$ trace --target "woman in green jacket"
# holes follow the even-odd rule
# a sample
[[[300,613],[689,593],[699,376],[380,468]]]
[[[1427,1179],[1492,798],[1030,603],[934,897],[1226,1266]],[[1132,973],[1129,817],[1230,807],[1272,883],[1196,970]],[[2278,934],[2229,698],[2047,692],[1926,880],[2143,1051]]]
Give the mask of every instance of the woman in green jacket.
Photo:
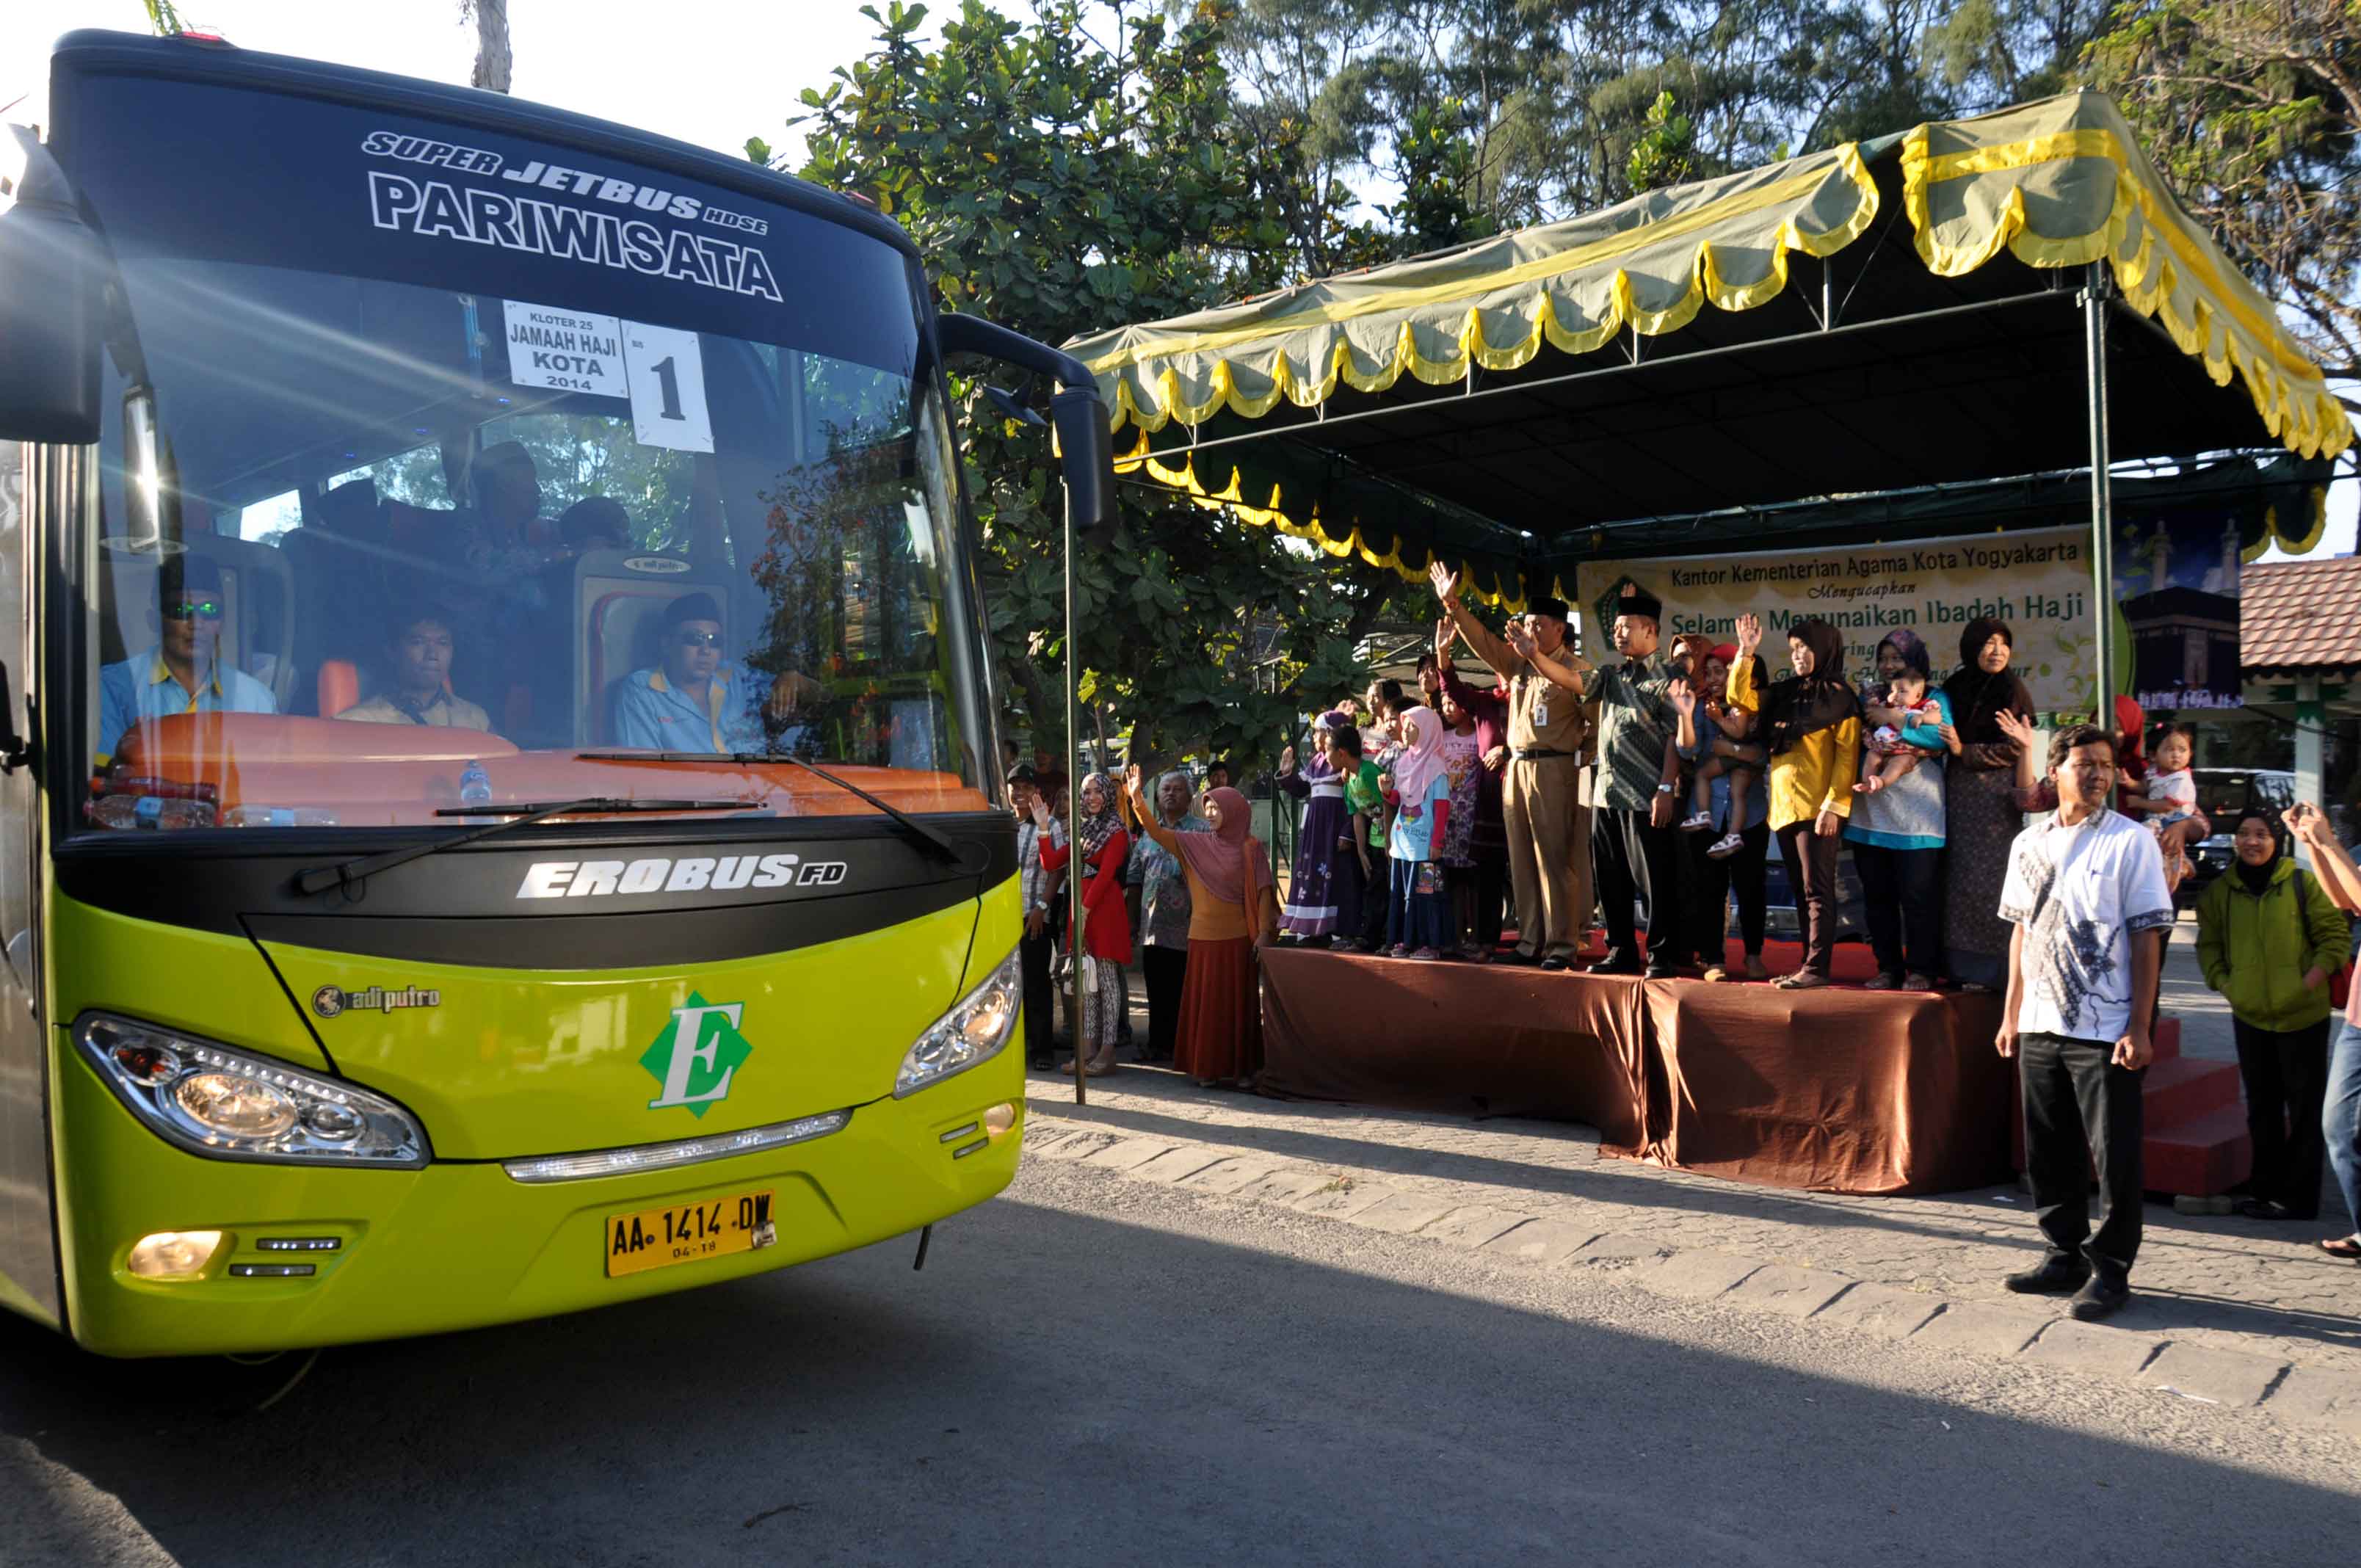
[[[2248,1217],[2276,1220],[2317,1218],[2324,1153],[2320,1126],[2326,1085],[2331,977],[2345,964],[2349,944],[2349,922],[2314,877],[2284,856],[2275,814],[2251,808],[2240,817],[2235,836],[2236,861],[2198,899],[2199,955],[2206,983],[2230,1003],[2253,1151],[2252,1194],[2239,1208]]]

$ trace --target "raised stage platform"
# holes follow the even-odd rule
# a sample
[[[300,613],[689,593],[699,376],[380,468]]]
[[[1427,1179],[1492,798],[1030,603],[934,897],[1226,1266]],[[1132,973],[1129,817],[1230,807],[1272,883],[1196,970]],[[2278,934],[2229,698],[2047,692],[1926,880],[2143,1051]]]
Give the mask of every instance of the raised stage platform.
[[[1800,993],[1768,986],[1550,973],[1517,966],[1394,960],[1281,948],[1264,958],[1265,1091],[1281,1095],[1466,1113],[1576,1120],[1598,1127],[1612,1153],[1762,1184],[1869,1194],[1950,1190],[2008,1179],[2012,1069],[1992,1048],[2000,1002],[1991,995],[1883,992],[1837,987]]]
[[[2022,1163],[2015,1067],[1993,1050],[2001,999],[1990,994],[1878,992],[1846,986],[1872,973],[1865,948],[1839,946],[1836,987],[1795,993],[1761,982],[1723,984],[1555,973],[1510,965],[1404,961],[1279,946],[1263,955],[1264,1091],[1272,1095],[1463,1113],[1572,1120],[1598,1127],[1609,1152],[1758,1184],[1865,1194],[1948,1191],[2006,1182]],[[2245,1134],[2237,1120],[2235,1066],[2180,1059],[2178,1025],[2167,1018],[2157,1028],[2158,1062],[2148,1074],[2147,1185],[2162,1192],[2217,1192],[2245,1175]],[[1794,944],[1772,942],[1764,954],[1773,973],[1792,970],[1801,958]]]

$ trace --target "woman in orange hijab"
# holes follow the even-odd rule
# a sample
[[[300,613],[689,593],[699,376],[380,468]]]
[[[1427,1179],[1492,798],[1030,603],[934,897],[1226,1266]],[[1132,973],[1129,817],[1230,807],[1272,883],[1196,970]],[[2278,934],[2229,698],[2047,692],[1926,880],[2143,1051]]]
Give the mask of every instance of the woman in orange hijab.
[[[1243,794],[1224,786],[1206,795],[1202,808],[1213,832],[1179,834],[1162,825],[1147,804],[1142,769],[1129,769],[1126,782],[1144,832],[1181,863],[1190,891],[1189,966],[1184,981],[1175,1047],[1176,1065],[1203,1088],[1224,1082],[1249,1090],[1260,1067],[1261,1047],[1257,953],[1277,935],[1278,909],[1261,844],[1250,834],[1251,808]]]

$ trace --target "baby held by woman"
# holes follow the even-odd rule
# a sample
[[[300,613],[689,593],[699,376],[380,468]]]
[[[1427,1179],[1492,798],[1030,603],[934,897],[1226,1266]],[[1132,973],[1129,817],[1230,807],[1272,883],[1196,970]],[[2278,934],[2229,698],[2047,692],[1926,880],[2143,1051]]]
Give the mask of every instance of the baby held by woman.
[[[1905,651],[1900,668],[1893,670],[1883,688],[1872,688],[1868,695],[1874,705],[1894,709],[1904,716],[1902,725],[1882,724],[1864,739],[1861,778],[1852,786],[1856,793],[1873,794],[1903,779],[1932,753],[1905,741],[1902,730],[1914,723],[1932,727],[1943,723],[1943,709],[1929,693],[1930,673],[1923,645],[1913,638],[1904,644],[1899,634],[1893,640]]]

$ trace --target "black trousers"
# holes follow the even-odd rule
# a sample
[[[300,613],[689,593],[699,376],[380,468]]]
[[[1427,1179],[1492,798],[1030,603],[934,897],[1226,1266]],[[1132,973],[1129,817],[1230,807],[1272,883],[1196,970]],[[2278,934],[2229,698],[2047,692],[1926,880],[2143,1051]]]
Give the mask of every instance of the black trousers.
[[[1939,849],[1899,850],[1856,842],[1851,845],[1855,866],[1861,879],[1869,938],[1881,972],[1889,976],[1917,975],[1932,978],[1939,972],[1941,954],[1939,933],[1943,888],[1939,870]]]
[[[1593,811],[1591,838],[1595,886],[1607,933],[1609,956],[1638,956],[1633,910],[1635,899],[1644,900],[1647,911],[1647,955],[1651,963],[1682,963],[1688,959],[1695,935],[1684,925],[1676,828],[1653,828],[1647,811],[1598,808]]]
[[[1141,967],[1145,979],[1149,1021],[1149,1045],[1145,1059],[1155,1061],[1172,1060],[1187,963],[1187,948],[1149,945],[1141,948]]]
[[[2318,1216],[2325,1153],[2322,1118],[2327,1086],[2329,1020],[2292,1032],[2268,1031],[2234,1018],[2234,1038],[2243,1082],[2253,1157],[2251,1191],[2254,1196],[2279,1202],[2299,1217],[2311,1220]]]
[[[1375,949],[1386,944],[1388,914],[1390,899],[1391,858],[1386,851],[1373,848],[1369,851],[1370,873],[1361,880],[1360,938],[1364,945]],[[1352,873],[1359,878],[1360,872],[1356,861]]]
[[[1332,865],[1331,896],[1337,912],[1334,938],[1340,944],[1361,939],[1366,920],[1365,907],[1367,883],[1358,856],[1350,846],[1336,850]]]
[[[1508,884],[1508,864],[1501,852],[1479,849],[1475,851],[1475,865],[1470,869],[1473,889],[1472,938],[1488,956],[1499,948],[1503,930]]]
[[[1050,976],[1053,943],[1045,921],[1042,935],[1022,937],[1020,943],[1024,1025],[1028,1058],[1043,1058],[1053,1054],[1055,1028],[1054,1005]]]
[[[1804,969],[1825,978],[1832,972],[1834,934],[1838,916],[1837,865],[1839,839],[1817,834],[1814,818],[1808,817],[1775,830],[1804,940]]]
[[[1770,833],[1766,823],[1759,823],[1741,833],[1741,848],[1726,858],[1715,859],[1706,852],[1718,835],[1704,832],[1680,834],[1687,864],[1688,899],[1693,928],[1692,943],[1697,956],[1708,966],[1722,962],[1726,956],[1726,908],[1730,892],[1736,890],[1744,950],[1751,955],[1760,955],[1765,939],[1767,907],[1767,854]]]
[[[2026,1033],[2017,1042],[2025,1123],[2027,1168],[2038,1223],[2053,1259],[2085,1258],[2099,1277],[2123,1286],[2138,1251],[2142,1234],[2144,1112],[2142,1098],[2145,1070],[2129,1070],[2112,1064],[2113,1043]],[[2090,1226],[2088,1179],[2096,1166],[2103,1208],[2095,1234]]]

